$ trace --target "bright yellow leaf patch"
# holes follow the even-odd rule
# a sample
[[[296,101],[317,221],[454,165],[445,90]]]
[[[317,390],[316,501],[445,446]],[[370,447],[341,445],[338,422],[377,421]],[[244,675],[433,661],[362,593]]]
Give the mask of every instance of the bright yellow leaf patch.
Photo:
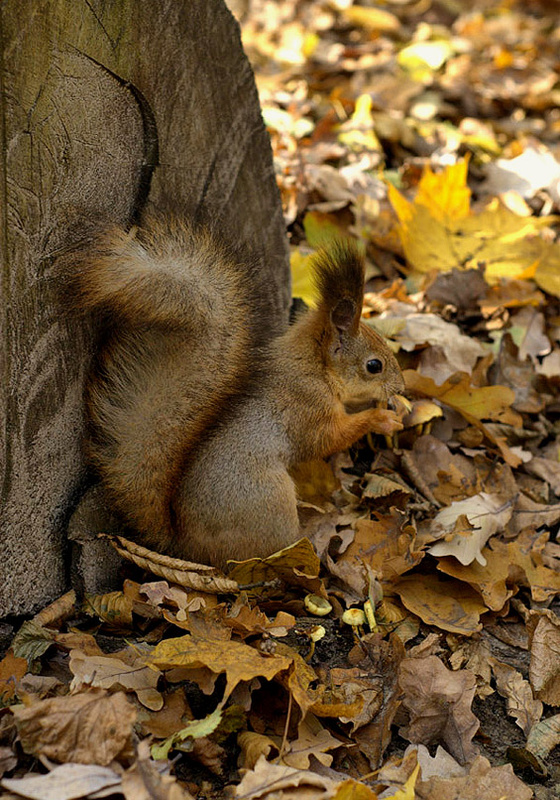
[[[517,279],[533,279],[541,288],[560,297],[560,245],[545,240],[538,233],[555,221],[556,217],[520,217],[495,199],[480,213],[474,214],[470,208],[470,191],[467,185],[467,172],[468,160],[464,160],[435,174],[428,165],[420,180],[416,197],[410,202],[393,186],[389,186],[389,199],[399,220],[398,231],[407,260],[414,269],[420,272],[443,271],[484,267],[486,281],[494,284],[502,278]]]

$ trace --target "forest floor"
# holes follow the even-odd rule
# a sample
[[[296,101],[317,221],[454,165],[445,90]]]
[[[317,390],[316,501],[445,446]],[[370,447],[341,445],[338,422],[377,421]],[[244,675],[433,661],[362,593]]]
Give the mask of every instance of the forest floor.
[[[401,402],[404,430],[389,441],[371,436],[350,451],[297,470],[304,540],[268,559],[234,564],[227,575],[157,558],[113,537],[133,562],[119,591],[78,602],[72,593],[23,624],[0,666],[0,772],[6,797],[196,798],[386,800],[552,800],[560,797],[560,472],[560,89],[560,31],[558,5],[554,0],[393,0],[360,6],[348,0],[231,0],[255,72],[290,240],[294,296],[313,303],[309,266],[314,252],[337,237],[356,237],[367,256],[364,320],[387,339],[403,367],[409,406]]]

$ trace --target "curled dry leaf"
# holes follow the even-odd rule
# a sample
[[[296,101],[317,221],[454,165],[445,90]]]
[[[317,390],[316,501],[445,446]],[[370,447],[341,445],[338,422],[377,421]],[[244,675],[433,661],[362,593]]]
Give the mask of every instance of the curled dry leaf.
[[[494,693],[494,689],[490,685],[492,675],[490,666],[491,650],[486,638],[473,638],[462,642],[449,658],[449,664],[453,670],[464,668],[469,670],[476,676],[477,682],[477,696],[482,698],[490,695]]]
[[[155,575],[162,577],[171,582],[196,591],[219,594],[224,593],[235,593],[239,590],[237,584],[225,576],[216,568],[172,558],[163,554],[157,553],[117,535],[103,534],[103,538],[107,538],[120,555]]]
[[[76,594],[74,590],[71,590],[44,608],[37,614],[33,617],[33,621],[38,625],[50,627],[57,627],[69,616],[75,613],[76,609]]]
[[[326,596],[322,583],[319,577],[320,561],[313,547],[308,539],[304,538],[264,559],[251,559],[244,562],[229,562],[232,566],[228,575],[241,586],[252,584],[265,584],[272,581],[281,581],[289,585],[298,586],[310,592]]]
[[[378,677],[369,675],[366,671],[357,667],[349,669],[335,668],[330,671],[328,680],[329,688],[320,702],[315,704],[312,708],[313,713],[321,717],[339,717],[343,723],[351,722],[353,731],[371,721],[380,708],[383,700],[383,689],[381,685],[381,681]]]
[[[275,650],[278,656],[283,656],[291,661],[289,672],[280,674],[279,678],[289,691],[300,709],[303,717],[316,702],[322,698],[324,688],[321,684],[315,689],[310,686],[317,682],[317,675],[313,669],[301,656],[298,652],[284,643],[276,642]]]
[[[139,717],[139,722],[144,733],[149,734],[156,738],[163,739],[170,737],[176,732],[184,728],[185,722],[193,717],[192,713],[186,701],[184,689],[182,687],[169,692],[164,695],[164,704],[161,710],[146,713],[146,712],[141,713]]]
[[[560,713],[542,720],[534,725],[529,734],[525,748],[542,762],[548,755],[560,742]]]
[[[560,707],[560,619],[549,609],[541,611],[533,611],[530,615],[528,625],[531,658],[529,670],[529,679],[537,697],[544,702],[556,707]]]
[[[410,495],[410,490],[402,483],[398,481],[381,474],[371,473],[373,474],[366,474],[367,483],[363,491],[363,497],[375,499],[382,497],[386,497],[391,494],[397,492],[403,492]]]
[[[111,694],[99,688],[71,696],[51,698],[39,701],[28,707],[18,706],[12,708],[21,742],[25,752],[38,756],[42,756],[57,762],[75,762],[105,766],[116,760],[128,758],[131,752],[132,726],[136,719],[137,712],[133,705],[129,703],[123,691]]]
[[[517,723],[527,737],[535,724],[540,720],[543,710],[542,702],[534,698],[531,686],[516,669],[495,659],[491,659],[492,670],[496,678],[496,686],[498,691],[507,701],[507,710],[509,715],[514,718]]]
[[[276,637],[286,636],[289,630],[295,625],[296,621],[294,616],[283,611],[279,611],[274,620],[270,620],[257,606],[251,608],[246,597],[242,594],[236,600],[223,619],[225,626],[231,627],[242,638],[264,632]]]
[[[451,754],[463,765],[473,759],[477,751],[471,740],[479,727],[479,721],[470,709],[476,688],[475,674],[467,670],[452,671],[447,669],[436,655],[420,659],[405,658],[401,663],[399,671],[399,684],[404,694],[403,705],[409,713],[410,721],[400,732],[403,737],[412,742],[427,744],[438,742],[443,743]]]
[[[493,539],[489,544],[496,553],[502,556],[510,566],[510,572],[514,581],[519,584],[530,588],[532,598],[537,602],[545,602],[560,592],[560,564],[553,569],[543,563],[543,551],[548,541],[549,535],[548,531],[538,532],[534,529],[530,528],[521,532],[514,541],[506,543]]]
[[[481,551],[490,537],[499,531],[503,530],[512,515],[513,507],[511,502],[505,502],[498,496],[482,492],[461,501],[454,502],[448,507],[441,510],[433,520],[430,531],[434,538],[441,539],[445,536],[445,541],[439,541],[428,550],[434,556],[454,556],[462,565],[468,565],[475,560],[482,565],[486,565],[486,560]],[[458,532],[454,530],[457,518],[464,515],[471,529]]]
[[[268,760],[269,756],[273,757],[277,757],[279,752],[277,745],[267,736],[251,731],[244,731],[238,734],[237,740],[238,744],[241,749],[240,757],[238,762],[240,767],[247,769],[252,770],[261,756]]]
[[[92,616],[96,616],[103,622],[117,629],[128,628],[132,627],[132,619],[133,603],[132,599],[119,590],[101,595],[86,595],[83,605],[84,612]]]

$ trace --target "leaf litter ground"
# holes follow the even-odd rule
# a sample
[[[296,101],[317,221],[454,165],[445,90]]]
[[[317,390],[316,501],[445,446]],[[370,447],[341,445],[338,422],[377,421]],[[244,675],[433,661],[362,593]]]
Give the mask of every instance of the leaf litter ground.
[[[388,338],[403,367],[409,402],[399,404],[405,430],[390,441],[370,438],[326,463],[302,465],[294,475],[301,498],[302,541],[266,560],[234,564],[227,575],[154,555],[114,535],[111,542],[129,561],[120,591],[84,598],[69,594],[21,625],[0,665],[0,773],[5,797],[246,798],[438,798],[552,798],[560,796],[560,546],[556,540],[560,517],[560,246],[557,240],[560,195],[559,32],[555,2],[421,0],[358,5],[350,0],[241,0],[230,4],[241,20],[245,47],[254,65],[291,243],[294,295],[313,303],[308,267],[310,255],[334,236],[351,235],[362,241],[368,263],[365,320]]]

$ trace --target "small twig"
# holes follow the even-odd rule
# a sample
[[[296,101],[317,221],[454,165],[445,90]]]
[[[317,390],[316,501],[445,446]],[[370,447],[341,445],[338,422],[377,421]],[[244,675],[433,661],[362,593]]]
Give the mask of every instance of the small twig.
[[[293,703],[293,697],[290,691],[289,696],[288,707],[285,726],[284,729],[282,741],[278,757],[277,758],[277,763],[280,763],[287,746],[288,731],[291,718],[292,707]]]

